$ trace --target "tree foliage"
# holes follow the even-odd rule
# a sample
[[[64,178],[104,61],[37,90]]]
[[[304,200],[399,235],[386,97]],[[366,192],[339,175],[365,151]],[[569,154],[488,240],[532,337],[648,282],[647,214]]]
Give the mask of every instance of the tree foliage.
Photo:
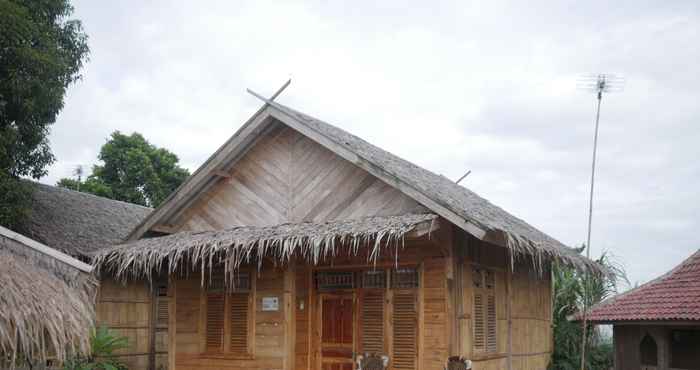
[[[0,0],[0,224],[17,228],[26,210],[30,190],[18,179],[23,176],[38,178],[46,174],[46,167],[54,161],[48,142],[49,127],[55,122],[57,114],[63,108],[65,92],[68,86],[80,78],[79,72],[88,54],[87,37],[83,31],[80,21],[68,19],[74,10],[68,0]]]
[[[147,206],[156,207],[189,176],[189,172],[178,164],[179,160],[176,155],[165,149],[156,147],[151,144],[140,134],[136,133],[125,135],[116,130],[102,147],[98,159],[102,161],[104,165],[94,165],[92,174],[84,181],[63,178],[56,185],[63,187],[94,194],[114,199]]]
[[[557,370],[580,370],[581,343],[583,331],[581,322],[568,320],[582,310],[584,303],[589,307],[606,299],[617,293],[619,283],[627,281],[624,270],[612,261],[609,255],[605,253],[596,261],[611,271],[611,275],[595,275],[583,274],[570,267],[556,265],[553,270],[554,300],[553,314],[554,328],[554,348],[550,369]],[[609,370],[613,364],[613,351],[611,339],[603,334],[592,325],[587,326],[586,369],[595,370]]]

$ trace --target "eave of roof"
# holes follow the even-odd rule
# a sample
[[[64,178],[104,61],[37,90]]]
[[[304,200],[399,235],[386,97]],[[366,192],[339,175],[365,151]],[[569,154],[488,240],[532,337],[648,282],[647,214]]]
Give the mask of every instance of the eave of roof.
[[[700,322],[700,249],[680,264],[667,273],[655,279],[629,291],[613,297],[592,307],[587,314],[587,319],[593,323],[648,322],[653,321],[674,322],[689,321]],[[580,315],[574,319],[580,320]]]
[[[88,274],[92,272],[93,267],[66,254],[13,231],[0,226],[0,236],[13,240],[29,248],[46,256],[57,260],[76,269]]]
[[[290,223],[272,226],[244,226],[223,230],[191,232],[183,231],[165,236],[146,238],[101,250],[94,256],[93,263],[99,272],[107,272],[118,279],[151,278],[154,271],[160,271],[163,267],[170,273],[192,270],[210,271],[213,263],[222,263],[230,276],[242,263],[261,264],[264,258],[272,258],[281,263],[286,263],[295,255],[314,265],[339,253],[358,255],[368,253],[369,262],[376,262],[383,250],[390,247],[398,253],[405,236],[420,237],[430,233],[439,227],[438,216],[433,214],[406,214],[398,216],[377,216],[358,219],[321,222]]]

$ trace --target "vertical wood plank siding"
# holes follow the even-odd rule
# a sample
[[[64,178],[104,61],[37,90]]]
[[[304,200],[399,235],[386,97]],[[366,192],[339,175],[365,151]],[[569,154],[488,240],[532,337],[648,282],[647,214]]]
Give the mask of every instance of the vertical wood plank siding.
[[[265,226],[291,222],[349,219],[377,215],[394,215],[412,212],[425,212],[426,209],[402,193],[295,131],[280,124],[254,146],[235,166],[228,178],[224,178],[201,199],[186,211],[176,223],[178,230],[204,230],[223,229],[241,225],[256,226]]]

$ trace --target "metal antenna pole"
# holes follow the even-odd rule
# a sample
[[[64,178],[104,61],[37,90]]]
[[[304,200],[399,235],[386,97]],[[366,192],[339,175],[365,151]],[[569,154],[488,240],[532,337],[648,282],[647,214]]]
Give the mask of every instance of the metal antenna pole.
[[[593,150],[592,158],[591,175],[589,201],[588,223],[586,247],[586,257],[590,260],[590,248],[592,223],[594,190],[598,135],[599,129],[599,124],[600,110],[602,98],[602,90],[599,90],[597,94],[597,106],[595,124]],[[587,338],[587,310],[588,292],[587,292],[589,283],[588,278],[588,272],[584,276],[584,290],[583,303],[582,332],[581,355],[581,370],[585,370],[585,358]]]
[[[583,89],[592,89],[596,92],[597,102],[594,135],[591,170],[591,174],[587,231],[586,247],[586,257],[590,259],[593,204],[597,152],[599,129],[600,110],[602,100],[603,92],[620,91],[624,80],[620,77],[612,75],[598,74],[600,75],[584,77],[581,81]],[[589,271],[584,271],[583,292],[582,333],[580,369],[585,370],[585,364],[587,344],[587,314],[589,294],[588,289],[590,284],[589,279]]]

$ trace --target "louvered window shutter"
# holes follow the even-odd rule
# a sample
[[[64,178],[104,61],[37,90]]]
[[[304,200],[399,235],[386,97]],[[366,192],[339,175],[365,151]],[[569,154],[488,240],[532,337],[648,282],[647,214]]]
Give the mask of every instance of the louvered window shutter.
[[[206,352],[221,352],[223,348],[224,322],[225,306],[225,296],[223,292],[208,292],[206,299]]]
[[[479,292],[475,292],[474,297],[474,309],[473,313],[474,327],[474,349],[477,351],[485,351],[485,341],[486,343],[485,334],[484,305],[483,306],[484,300],[483,295]]]
[[[474,267],[472,275],[474,296],[473,319],[474,334],[473,339],[473,344],[475,352],[484,352],[493,353],[497,352],[497,324],[496,307],[495,284],[495,272],[478,267]]]
[[[384,353],[384,291],[371,289],[364,292],[361,303],[361,312],[362,334],[361,343],[363,352],[376,353]]]
[[[496,313],[495,294],[488,294],[487,299],[487,318],[486,323],[487,329],[486,333],[487,335],[486,348],[488,352],[493,353],[497,352],[497,343],[496,336],[497,326]]]
[[[169,320],[169,313],[168,304],[169,300],[167,294],[167,286],[159,286],[158,288],[156,302],[156,326],[159,328],[167,328]]]
[[[249,331],[248,327],[249,293],[235,293],[230,296],[231,329],[230,338],[230,351],[235,354],[248,354],[248,337]]]
[[[398,369],[413,370],[417,368],[417,341],[418,337],[417,332],[418,321],[417,298],[417,292],[414,290],[400,291],[398,290],[394,292],[393,301],[393,356],[392,361],[394,369]]]

